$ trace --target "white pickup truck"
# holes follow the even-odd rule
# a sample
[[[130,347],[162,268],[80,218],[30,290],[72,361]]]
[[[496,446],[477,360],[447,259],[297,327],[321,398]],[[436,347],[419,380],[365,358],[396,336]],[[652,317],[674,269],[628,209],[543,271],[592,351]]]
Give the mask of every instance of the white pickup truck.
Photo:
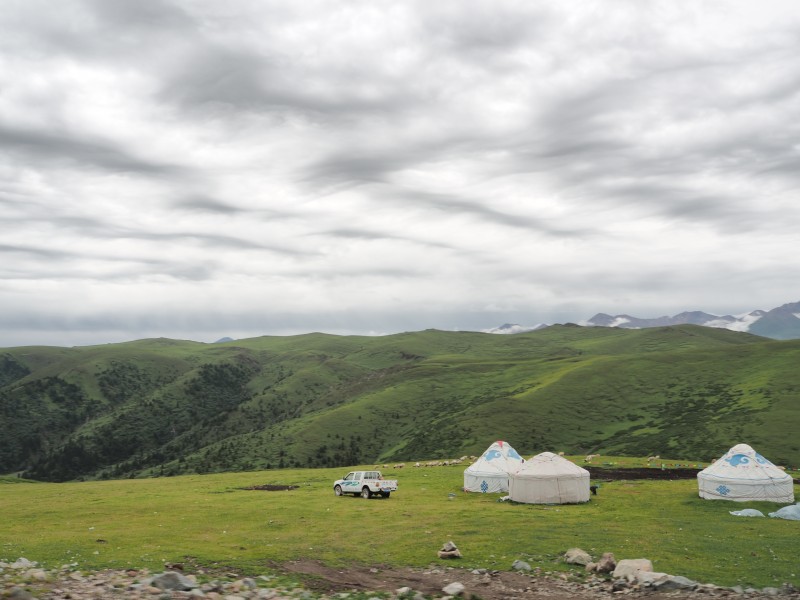
[[[398,486],[397,480],[390,480],[384,479],[379,471],[355,471],[347,474],[345,477],[334,482],[334,491],[337,497],[346,494],[360,495],[367,500],[373,495],[379,495],[385,498],[389,497],[391,492],[397,490]]]

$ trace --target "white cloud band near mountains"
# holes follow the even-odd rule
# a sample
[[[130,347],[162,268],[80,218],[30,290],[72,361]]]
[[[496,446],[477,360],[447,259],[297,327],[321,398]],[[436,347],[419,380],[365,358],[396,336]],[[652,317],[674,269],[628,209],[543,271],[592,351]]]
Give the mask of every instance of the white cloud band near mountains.
[[[776,339],[793,339],[800,338],[800,302],[786,304],[768,311],[756,310],[738,315],[714,315],[700,311],[683,312],[673,316],[663,316],[652,318],[642,318],[624,314],[612,315],[600,313],[578,324],[586,326],[615,327],[634,329],[690,324],[750,333]],[[487,333],[511,334],[537,330],[547,325],[541,324],[526,326],[515,324],[505,324],[499,327],[483,330]]]

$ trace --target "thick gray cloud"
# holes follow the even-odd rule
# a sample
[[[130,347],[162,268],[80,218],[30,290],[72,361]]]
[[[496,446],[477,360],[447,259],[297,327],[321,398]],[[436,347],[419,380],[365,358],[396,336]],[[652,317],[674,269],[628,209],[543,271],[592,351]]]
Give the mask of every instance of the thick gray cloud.
[[[723,314],[773,307],[799,298],[800,263],[794,259],[800,215],[800,7],[788,0],[696,2],[668,0],[573,4],[508,0],[355,2],[128,0],[25,0],[0,6],[0,312],[4,346],[32,343],[86,344],[162,335],[200,340],[313,331],[380,334],[422,328],[483,329],[502,324],[583,320],[598,311],[652,316],[696,309]]]

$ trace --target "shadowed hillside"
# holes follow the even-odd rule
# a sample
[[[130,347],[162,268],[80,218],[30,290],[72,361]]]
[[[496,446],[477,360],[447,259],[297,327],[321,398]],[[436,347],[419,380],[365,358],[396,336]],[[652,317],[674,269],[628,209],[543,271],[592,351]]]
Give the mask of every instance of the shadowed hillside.
[[[507,439],[525,456],[548,449],[573,453],[656,454],[708,460],[738,442],[748,442],[777,463],[800,464],[800,406],[799,341],[772,341],[752,335],[689,325],[638,330],[560,325],[512,337],[468,332],[427,331],[379,337],[308,335],[285,337],[266,337],[212,344],[159,339],[81,348],[24,347],[0,350],[0,473],[23,472],[26,477],[52,480],[288,467],[329,466],[453,457],[480,452],[495,439]]]

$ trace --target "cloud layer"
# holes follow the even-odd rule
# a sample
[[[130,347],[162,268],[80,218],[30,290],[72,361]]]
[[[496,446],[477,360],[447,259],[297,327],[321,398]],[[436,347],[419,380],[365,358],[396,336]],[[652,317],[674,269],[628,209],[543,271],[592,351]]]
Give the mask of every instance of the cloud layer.
[[[385,333],[426,328],[485,329],[510,321],[526,324],[583,319],[599,311],[647,316],[697,309],[724,315],[797,301],[800,266],[795,250],[800,221],[800,8],[793,2],[681,1],[586,3],[487,1],[329,2],[65,0],[57,4],[28,0],[0,7],[0,69],[0,306],[1,346],[40,343],[74,345],[161,335],[202,340],[323,330],[335,333]]]

